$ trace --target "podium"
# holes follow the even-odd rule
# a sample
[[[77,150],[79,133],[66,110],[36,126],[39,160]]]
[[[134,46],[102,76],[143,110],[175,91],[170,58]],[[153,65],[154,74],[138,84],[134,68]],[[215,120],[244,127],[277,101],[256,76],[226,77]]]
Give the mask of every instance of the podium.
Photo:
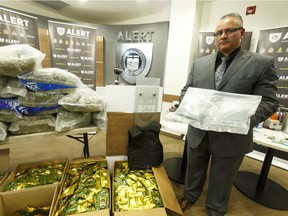
[[[138,85],[134,86],[116,85],[108,85],[105,87],[98,87],[95,92],[104,97],[107,102],[107,106],[106,108],[108,119],[108,124],[106,136],[106,156],[127,155],[128,151],[128,129],[134,125],[141,127],[144,127],[152,121],[160,122],[161,111],[162,107],[162,102],[163,88],[155,85]]]

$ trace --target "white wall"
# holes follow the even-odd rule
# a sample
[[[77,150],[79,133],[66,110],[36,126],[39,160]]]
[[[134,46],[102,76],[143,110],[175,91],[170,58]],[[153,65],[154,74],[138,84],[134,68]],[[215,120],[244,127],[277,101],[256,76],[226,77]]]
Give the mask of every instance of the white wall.
[[[198,37],[198,33],[201,27],[201,22],[203,10],[203,1],[172,0],[170,16],[170,23],[168,43],[166,64],[164,74],[164,94],[179,95],[182,88],[185,85],[192,63],[196,56]]]
[[[196,50],[192,41],[196,41],[196,37],[195,32],[199,32],[199,27],[198,4],[196,1],[184,1],[172,0],[170,16],[169,34],[168,41],[164,79],[164,93],[166,94],[179,95],[181,88],[178,86],[183,86],[186,82],[188,72],[191,66],[191,61],[194,57]]]

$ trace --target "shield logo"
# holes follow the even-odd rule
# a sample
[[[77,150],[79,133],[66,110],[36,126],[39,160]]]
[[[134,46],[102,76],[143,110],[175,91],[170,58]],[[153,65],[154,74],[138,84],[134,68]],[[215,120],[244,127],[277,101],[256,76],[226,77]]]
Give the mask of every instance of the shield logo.
[[[126,61],[127,59],[127,69],[130,70],[134,71],[139,69],[140,58],[139,55],[132,54],[132,55],[127,56]]]
[[[210,45],[214,42],[214,37],[212,36],[206,36],[206,42],[209,46]]]
[[[116,47],[116,63],[123,69],[123,73],[121,73],[121,77],[126,81],[131,84],[135,84],[136,82],[136,77],[146,77],[151,67],[152,61],[153,47],[153,43],[118,43]]]
[[[57,27],[57,33],[61,36],[63,36],[65,33],[65,28],[63,27]]]
[[[271,33],[269,36],[269,41],[272,43],[274,43],[278,41],[279,40],[280,40],[282,33],[281,32],[279,33]]]

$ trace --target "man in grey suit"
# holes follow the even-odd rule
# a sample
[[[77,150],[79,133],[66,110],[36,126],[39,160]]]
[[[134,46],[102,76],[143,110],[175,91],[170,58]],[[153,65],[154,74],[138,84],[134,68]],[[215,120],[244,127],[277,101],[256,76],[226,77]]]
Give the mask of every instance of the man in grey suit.
[[[208,184],[208,189],[206,201],[206,207],[208,214],[212,216],[225,215],[228,208],[229,200],[234,178],[243,160],[245,154],[253,151],[253,127],[270,117],[277,110],[278,104],[276,96],[277,89],[276,86],[277,77],[273,59],[272,57],[261,55],[242,49],[240,45],[245,31],[243,27],[243,21],[240,15],[235,13],[223,15],[216,26],[215,35],[215,39],[218,52],[195,60],[186,84],[181,91],[180,103],[189,87],[212,89],[225,92],[254,95],[261,95],[262,99],[256,111],[255,115],[251,116],[251,121],[250,128],[247,135],[224,132],[206,131],[198,129],[189,125],[186,138],[187,144],[187,165],[184,189],[184,198],[178,201],[183,211],[196,201],[202,193],[210,160],[210,168]],[[223,76],[219,78],[215,71],[221,63],[221,57],[229,57]],[[219,85],[216,87],[215,75],[218,77]]]

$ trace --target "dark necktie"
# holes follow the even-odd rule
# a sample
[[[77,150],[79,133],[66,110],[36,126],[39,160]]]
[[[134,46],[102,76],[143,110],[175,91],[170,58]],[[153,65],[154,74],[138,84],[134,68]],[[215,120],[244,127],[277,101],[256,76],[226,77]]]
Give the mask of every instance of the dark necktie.
[[[227,64],[228,59],[229,61],[229,57],[222,57],[221,59],[222,61],[220,65],[218,67],[215,73],[215,85],[217,89],[219,85],[225,71]]]

